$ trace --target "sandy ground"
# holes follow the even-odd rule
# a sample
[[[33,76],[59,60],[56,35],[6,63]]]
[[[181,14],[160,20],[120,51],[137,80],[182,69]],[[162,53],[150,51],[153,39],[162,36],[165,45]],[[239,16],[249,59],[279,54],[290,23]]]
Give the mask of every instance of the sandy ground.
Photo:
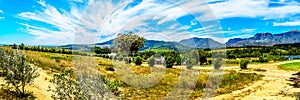
[[[52,99],[51,96],[52,93],[47,91],[49,89],[48,86],[54,86],[48,81],[53,78],[52,77],[48,75],[46,71],[41,69],[42,68],[38,68],[39,70],[39,72],[37,72],[41,75],[35,79],[34,82],[29,85],[26,86],[25,89],[27,92],[33,92],[33,94],[36,98],[36,100],[50,100]],[[5,83],[4,79],[0,79],[0,84],[4,84]]]
[[[294,62],[300,62],[300,60],[294,60],[292,61],[288,61],[272,63],[264,64],[251,64],[248,66],[248,70],[240,70],[239,66],[232,66],[224,67],[221,69],[228,70],[234,70],[245,73],[255,73],[264,75],[263,79],[259,81],[257,81],[241,90],[234,91],[231,93],[217,96],[212,99],[216,100],[294,100],[296,99],[295,95],[300,92],[300,88],[297,88],[292,86],[293,82],[289,81],[289,78],[293,77],[297,77],[296,76],[292,75],[297,73],[297,71],[287,71],[279,69],[278,66],[282,64]],[[198,69],[211,70],[214,68],[212,67],[204,67],[194,66],[193,69]],[[177,68],[181,69],[186,67],[184,66],[175,66],[172,68]],[[165,66],[156,66],[162,68]],[[258,71],[258,69],[261,70],[265,70],[263,71]]]
[[[46,90],[50,89],[48,88],[49,84],[51,87],[52,85],[49,81],[51,78],[52,80],[52,77],[48,75],[46,71],[41,69],[39,69],[39,72],[40,76],[34,80],[34,81],[29,87],[29,84],[26,88],[27,91],[33,92],[34,96],[38,97],[35,99],[40,100],[51,100],[51,95],[52,93]]]
[[[231,93],[218,96],[213,99],[217,100],[267,100],[295,100],[295,93],[300,92],[300,88],[296,88],[290,85],[290,84],[294,83],[288,80],[289,78],[294,77],[296,77],[292,75],[298,72],[294,71],[288,71],[282,70],[278,68],[278,65],[286,63],[295,62],[300,62],[299,60],[294,60],[296,61],[289,61],[276,63],[270,64],[257,64],[249,65],[249,67],[247,67],[251,70],[243,70],[240,72],[254,72],[256,73],[265,75],[262,80],[256,82],[251,85],[246,87],[246,88],[240,90],[234,91]],[[259,69],[266,70],[265,72],[259,71],[255,71],[252,69]],[[237,70],[236,68],[233,69]]]

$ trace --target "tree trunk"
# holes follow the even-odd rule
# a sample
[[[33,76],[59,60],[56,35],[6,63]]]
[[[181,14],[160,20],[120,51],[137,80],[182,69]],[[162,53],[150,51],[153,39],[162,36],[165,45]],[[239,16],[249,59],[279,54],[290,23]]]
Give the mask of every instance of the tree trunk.
[[[25,96],[25,85],[22,85],[22,91],[21,95],[24,96]]]

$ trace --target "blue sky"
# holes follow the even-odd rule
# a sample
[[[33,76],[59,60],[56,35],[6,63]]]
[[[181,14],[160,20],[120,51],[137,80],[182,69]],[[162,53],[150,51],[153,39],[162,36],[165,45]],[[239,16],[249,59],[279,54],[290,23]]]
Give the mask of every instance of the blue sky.
[[[229,38],[245,38],[250,37],[257,33],[266,32],[270,32],[276,34],[293,30],[298,30],[300,27],[300,0],[170,0],[166,1],[160,0],[20,0],[0,0],[0,44],[24,43],[30,45],[59,45],[77,43],[84,43],[82,44],[101,42],[109,40],[115,37],[117,33],[123,33],[128,31],[132,31],[137,34],[151,40],[179,41],[183,39],[194,37],[207,38],[211,38],[222,43],[226,42]]]

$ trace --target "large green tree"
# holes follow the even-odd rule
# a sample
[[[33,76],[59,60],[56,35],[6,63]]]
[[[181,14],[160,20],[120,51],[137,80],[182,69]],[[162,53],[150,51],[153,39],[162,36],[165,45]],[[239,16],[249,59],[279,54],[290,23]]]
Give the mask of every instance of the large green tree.
[[[92,52],[93,51],[98,54],[107,54],[111,53],[111,50],[107,47],[102,48],[100,47],[95,46],[95,47],[92,48]]]
[[[200,49],[201,50],[198,50],[199,57],[200,65],[202,65],[207,62],[207,54],[204,50]]]
[[[22,42],[19,46],[19,49],[24,50],[25,46]]]
[[[140,48],[144,47],[145,40],[144,38],[134,34],[131,32],[130,32],[126,34],[118,34],[117,38],[115,39],[113,44],[114,48],[114,50],[116,50],[118,52],[127,54],[132,55],[132,54],[137,52]]]

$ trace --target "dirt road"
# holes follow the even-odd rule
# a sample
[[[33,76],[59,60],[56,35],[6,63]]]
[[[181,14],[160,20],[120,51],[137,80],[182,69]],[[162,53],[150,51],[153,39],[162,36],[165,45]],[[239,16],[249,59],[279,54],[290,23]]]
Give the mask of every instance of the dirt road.
[[[300,92],[300,88],[293,86],[294,82],[288,80],[291,79],[289,78],[295,77],[296,71],[288,71],[282,70],[278,68],[278,65],[287,63],[296,62],[300,62],[300,60],[295,60],[293,61],[289,61],[270,64],[257,64],[249,65],[249,67],[247,67],[251,70],[246,70],[238,71],[243,72],[254,72],[256,73],[265,75],[262,80],[256,82],[245,88],[241,90],[233,91],[232,93],[228,94],[221,95],[214,98],[216,100],[230,100],[234,99],[249,100],[295,100],[295,96],[297,92]],[[234,68],[234,70],[239,70],[235,68]]]
[[[49,75],[48,75],[46,71],[39,68],[39,72],[40,76],[36,78],[32,84],[27,86],[26,89],[28,91],[33,92],[34,96],[36,96],[36,99],[39,100],[51,100],[51,94],[53,93],[46,91],[50,88],[48,88],[49,85],[53,85],[48,81],[53,78]]]

